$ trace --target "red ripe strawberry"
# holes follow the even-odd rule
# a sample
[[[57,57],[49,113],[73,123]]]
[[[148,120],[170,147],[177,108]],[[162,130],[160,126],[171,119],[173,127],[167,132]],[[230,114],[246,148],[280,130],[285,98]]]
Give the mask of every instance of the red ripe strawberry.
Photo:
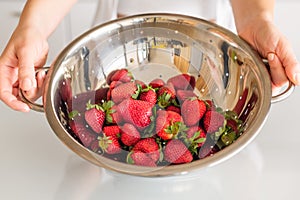
[[[76,132],[74,130],[76,129],[76,125],[78,124],[82,124],[83,126],[87,125],[84,123],[86,123],[84,118],[85,117],[81,115],[77,110],[74,110],[68,113],[69,122],[68,120],[69,124],[69,129],[71,129],[76,135]]]
[[[158,110],[157,112],[156,125],[156,134],[164,140],[169,140],[171,139],[175,136],[184,128],[181,115],[175,112],[171,111],[162,110]]]
[[[113,125],[111,126],[104,126],[103,128],[103,132],[106,136],[117,137],[115,138],[119,137],[121,131],[119,126],[117,125]]]
[[[164,157],[167,162],[175,164],[188,163],[192,161],[193,159],[193,157],[191,153],[182,141],[178,140],[179,139],[169,140],[165,147],[164,152]]]
[[[220,150],[214,142],[210,137],[207,137],[206,140],[199,150],[198,156],[201,160],[202,159],[211,155],[212,155]]]
[[[142,90],[139,97],[140,100],[146,101],[152,104],[153,105],[155,105],[157,100],[157,95],[155,91],[151,88],[147,88],[149,89]]]
[[[132,150],[133,151],[139,151],[144,153],[149,157],[155,162],[157,162],[159,160],[160,154],[159,150],[159,146],[156,142],[154,138],[144,138],[146,139],[142,139],[136,143]]]
[[[112,136],[106,136],[104,133],[102,137],[99,137],[99,146],[105,153],[110,154],[116,154],[121,152],[121,148],[119,142],[117,138]]]
[[[113,81],[109,84],[109,88],[107,92],[107,97],[106,98],[107,100],[111,100],[112,96],[112,90],[118,86],[124,83],[120,82],[121,81]]]
[[[185,100],[184,100],[183,104],[182,102],[181,111],[182,117],[184,121],[184,123],[188,126],[192,126],[197,125],[205,113],[206,111],[206,105],[204,101],[197,98],[189,98]]]
[[[108,73],[108,75],[106,77],[106,82],[109,86],[110,85],[112,81],[111,78],[115,72],[116,72],[120,69],[116,69]]]
[[[119,110],[118,112],[118,107],[119,106],[116,105],[112,106],[112,113],[110,114],[112,118],[111,119],[111,123],[115,124],[119,124],[123,122],[122,115],[121,117]]]
[[[140,86],[141,89],[143,89],[147,88],[147,86],[143,81],[139,80],[134,80],[135,84]]]
[[[97,153],[101,154],[103,152],[100,148],[99,146],[99,142],[97,139],[93,141],[90,146],[89,149],[94,152]]]
[[[106,101],[102,103],[102,108],[104,109],[106,116],[106,123],[109,124],[113,124],[120,123],[122,122],[121,117],[119,114],[117,105],[116,105],[111,101]]]
[[[118,86],[122,84],[122,82],[118,81],[112,81],[109,85],[109,89],[111,90]]]
[[[140,139],[141,137],[139,131],[133,125],[129,123],[126,123],[120,128],[121,132],[121,136],[120,138],[123,144],[127,146],[132,146],[136,144]]]
[[[161,79],[158,78],[153,80],[149,83],[149,86],[153,88],[153,89],[160,88],[165,85],[165,82]]]
[[[157,93],[157,97],[158,105],[163,108],[164,108],[170,105],[175,98],[175,96],[176,92],[174,87],[170,82],[169,84],[165,84],[165,85],[158,89]]]
[[[146,138],[137,142],[130,153],[129,153],[127,158],[127,162],[132,164],[146,166],[156,166],[156,162],[159,160],[160,156],[159,146],[156,142],[154,138]]]
[[[210,110],[214,110],[215,111],[216,110],[216,106],[212,100],[205,100],[206,105],[207,109],[207,111]]]
[[[157,166],[155,161],[148,156],[146,155],[148,154],[139,151],[135,151],[130,154],[129,153],[130,157],[128,160],[127,158],[127,162],[133,164],[142,166],[155,167]]]
[[[124,121],[132,124],[139,129],[143,129],[147,127],[151,122],[152,113],[152,109],[153,105],[150,103],[146,101],[130,99],[129,99],[122,101],[118,106],[118,110]]]
[[[175,76],[174,76],[168,79],[167,83],[172,83],[172,84],[176,90],[182,90],[191,89],[193,90],[195,86],[195,79],[194,77],[189,75],[190,74],[180,74]]]
[[[107,93],[109,89],[110,88],[106,87],[104,88],[100,88],[95,91],[95,103],[98,104],[102,102],[102,101],[106,101],[107,99]]]
[[[196,147],[201,147],[205,141],[206,137],[206,133],[201,127],[195,126],[190,127],[187,131],[186,134],[186,135],[189,140],[189,144],[192,144],[190,145],[194,147],[198,148]]]
[[[85,119],[87,123],[91,128],[91,129],[97,133],[100,133],[104,124],[105,120],[105,113],[102,108],[102,107],[96,104],[90,104],[88,103],[87,107],[87,111],[84,113],[85,117]]]
[[[118,104],[124,100],[129,98],[136,93],[137,89],[138,89],[135,83],[133,82],[126,82],[128,83],[123,83],[117,86],[111,90],[111,99],[114,103]]]
[[[111,72],[107,77],[107,82],[109,85],[112,81],[129,82],[132,80],[133,80],[133,75],[127,70],[129,69],[118,69]]]
[[[216,111],[210,110],[206,112],[203,118],[203,123],[204,129],[205,129],[207,133],[213,133],[218,131],[220,129],[218,128],[224,127],[225,119],[224,115]]]
[[[169,111],[173,111],[179,114],[181,114],[181,110],[180,107],[174,106],[175,105],[171,105],[165,108],[167,109],[165,110]]]
[[[72,130],[82,143],[85,147],[90,147],[92,143],[96,140],[97,136],[90,131],[83,123],[73,123],[71,126],[71,128]]]
[[[179,102],[183,102],[184,100],[188,98],[197,97],[197,96],[193,91],[189,90],[177,90],[176,92],[176,96],[179,101]]]

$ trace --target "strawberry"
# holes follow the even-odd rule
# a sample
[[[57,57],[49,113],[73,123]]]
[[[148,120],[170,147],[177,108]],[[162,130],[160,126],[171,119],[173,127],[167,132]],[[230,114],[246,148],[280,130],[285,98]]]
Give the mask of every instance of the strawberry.
[[[116,105],[111,101],[110,100],[108,101],[103,102],[102,107],[104,109],[105,113],[106,123],[108,124],[112,124],[121,123],[122,121],[121,116],[119,114],[117,105]]]
[[[120,129],[121,130],[120,137],[121,140],[124,145],[128,146],[132,146],[136,144],[140,139],[141,137],[139,131],[133,125],[129,123],[125,123]]]
[[[154,89],[160,88],[165,85],[165,82],[161,79],[158,78],[153,80],[149,83],[149,86],[153,88]]]
[[[207,111],[203,117],[203,124],[204,128],[207,133],[213,133],[219,131],[220,128],[224,127],[225,122],[225,118],[224,115],[216,111],[210,110],[208,111]]]
[[[214,100],[205,100],[206,105],[207,109],[206,108],[207,112],[209,110],[214,110],[214,112],[217,108],[217,107],[213,101]]]
[[[115,138],[119,137],[121,131],[119,126],[117,125],[114,125],[110,126],[104,126],[103,129],[103,134],[105,134],[106,136],[117,137]]]
[[[198,155],[199,158],[202,159],[204,158],[212,155],[220,150],[218,147],[210,137],[207,137],[206,140],[199,150]]]
[[[181,112],[184,123],[188,126],[192,126],[197,125],[205,113],[206,111],[206,105],[203,100],[201,100],[197,98],[189,98],[185,100],[184,100],[181,107]]]
[[[146,138],[137,142],[130,153],[128,155],[127,162],[130,163],[138,165],[147,166],[156,166],[156,162],[159,160],[160,156],[159,146],[156,142],[154,138]]]
[[[171,111],[162,110],[158,110],[157,112],[156,125],[156,134],[164,140],[169,140],[176,136],[177,134],[183,130],[184,126],[182,122],[182,117],[178,113]]]
[[[85,119],[87,123],[91,128],[91,129],[97,133],[100,133],[102,130],[103,125],[105,121],[105,112],[104,112],[102,107],[97,104],[92,104],[88,103],[87,106],[87,111],[83,114],[85,115]]]
[[[89,147],[90,150],[96,153],[101,154],[104,152],[102,150],[99,146],[99,142],[97,138],[96,140],[92,141],[92,142]]]
[[[180,74],[175,76],[174,76],[168,79],[167,83],[172,83],[172,84],[176,90],[184,90],[189,89],[193,90],[195,86],[195,79],[194,77],[189,75],[190,74]]]
[[[164,157],[167,162],[174,164],[188,163],[192,161],[193,159],[193,157],[191,153],[188,149],[183,142],[177,139],[173,139],[175,140],[169,140],[166,145],[164,151]]]
[[[107,93],[109,89],[108,87],[102,87],[104,88],[100,88],[96,90],[95,91],[95,103],[98,104],[102,102],[102,101],[106,101],[107,99]]]
[[[183,102],[184,100],[188,98],[197,97],[197,96],[193,91],[189,90],[177,90],[176,93],[176,98],[180,101],[178,102]]]
[[[142,90],[139,97],[140,100],[146,101],[152,104],[153,105],[155,105],[157,100],[157,95],[155,91],[155,90],[150,87],[147,88]]]
[[[129,98],[136,93],[137,89],[138,89],[135,83],[133,82],[126,82],[128,83],[123,83],[117,86],[111,90],[111,99],[114,103],[118,104],[124,100]]]
[[[111,76],[112,77],[114,73],[118,71],[118,69],[116,69],[114,70],[109,72],[106,77],[106,82],[109,86],[113,81],[111,80]]]
[[[132,150],[135,151],[140,151],[144,153],[149,157],[155,162],[157,162],[159,160],[160,154],[159,150],[159,146],[156,142],[154,138],[146,138],[139,140],[135,145]]]
[[[188,140],[188,144],[190,144],[190,146],[189,148],[191,152],[194,152],[195,149],[202,146],[206,139],[206,133],[202,128],[197,126],[193,126],[188,129],[186,133],[186,136]]]
[[[165,85],[158,89],[157,93],[157,97],[158,105],[162,108],[164,108],[170,105],[175,98],[175,94],[176,94],[174,86],[170,83],[169,84],[165,84]]]
[[[167,109],[165,110],[169,111],[173,111],[179,114],[181,114],[181,110],[180,107],[174,106],[175,105],[171,105],[165,108]]]
[[[77,132],[73,130],[77,129],[76,128],[76,125],[79,124],[81,124],[85,126],[86,125],[85,122],[86,124],[84,117],[85,116],[80,115],[82,114],[77,111],[78,110],[74,110],[68,113],[68,117],[69,121],[68,119],[69,127],[67,127],[75,133]]]
[[[121,152],[121,148],[119,142],[117,138],[112,136],[106,136],[104,133],[103,136],[99,137],[99,146],[105,153],[110,154],[116,154]]]
[[[133,77],[132,73],[128,71],[129,70],[124,68],[122,69],[118,69],[111,72],[109,74],[106,79],[108,84],[109,84],[113,81],[128,82],[132,81],[133,79]]]
[[[86,147],[90,147],[95,140],[96,140],[97,136],[91,132],[91,130],[86,127],[83,123],[72,123],[71,128],[74,133],[79,139],[82,144]]]
[[[147,86],[143,81],[139,80],[134,80],[135,84],[140,86],[142,88],[140,89],[144,89],[148,87]]]
[[[118,110],[124,121],[132,124],[138,128],[139,129],[143,129],[147,127],[151,122],[152,113],[152,109],[153,105],[150,103],[146,101],[130,99],[127,99],[123,101],[118,105]]]
[[[133,164],[142,166],[155,167],[157,166],[154,160],[150,158],[147,154],[140,151],[135,151],[130,154],[129,153],[130,157],[130,158],[127,159],[127,162]]]

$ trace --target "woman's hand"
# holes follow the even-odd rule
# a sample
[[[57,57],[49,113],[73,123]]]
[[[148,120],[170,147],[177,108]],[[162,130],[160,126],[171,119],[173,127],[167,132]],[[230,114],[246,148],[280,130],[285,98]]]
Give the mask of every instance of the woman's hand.
[[[244,27],[239,29],[239,35],[254,47],[255,51],[256,49],[262,57],[267,59],[269,63],[272,82],[274,88],[282,87],[289,80],[296,85],[300,85],[300,66],[298,61],[294,53],[291,45],[285,37],[277,28],[272,21],[267,19],[261,18],[253,19]]]
[[[3,53],[0,58],[0,99],[6,104],[13,109],[19,111],[25,112],[30,110],[27,104],[22,102],[19,97],[19,90],[21,89],[27,93],[29,97],[36,96],[40,89],[42,85],[45,75],[44,73],[39,73],[36,77],[35,70],[36,68],[41,67],[45,64],[48,52],[48,45],[47,40],[43,37],[41,33],[35,29],[31,27],[17,27],[9,41]]]
[[[270,67],[271,78],[273,85],[273,89],[279,88],[285,84],[289,80],[296,85],[300,85],[300,66],[294,53],[291,45],[281,32],[277,28],[274,24],[273,19],[275,3],[275,0],[249,0],[245,1],[241,0],[231,0],[234,15],[238,34],[242,38],[248,42],[255,50],[259,52],[262,57],[268,59]]]

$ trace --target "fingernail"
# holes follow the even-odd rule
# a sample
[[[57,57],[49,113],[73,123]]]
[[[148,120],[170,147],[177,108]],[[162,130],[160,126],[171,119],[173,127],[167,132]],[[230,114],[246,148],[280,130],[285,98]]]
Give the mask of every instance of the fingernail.
[[[32,88],[33,87],[37,87],[37,83],[35,79],[33,80],[28,79],[30,78],[26,78],[22,80],[21,85],[22,89],[24,90],[28,90]]]
[[[273,61],[275,57],[275,54],[273,53],[269,53],[268,55],[268,59],[269,61]]]
[[[27,106],[23,107],[22,111],[25,112],[29,112],[30,110],[31,109]]]
[[[295,80],[297,85],[300,85],[300,73],[296,73],[294,76],[294,80]]]
[[[22,89],[27,90],[31,88],[32,86],[32,81],[28,78],[26,78],[22,80],[21,85]]]

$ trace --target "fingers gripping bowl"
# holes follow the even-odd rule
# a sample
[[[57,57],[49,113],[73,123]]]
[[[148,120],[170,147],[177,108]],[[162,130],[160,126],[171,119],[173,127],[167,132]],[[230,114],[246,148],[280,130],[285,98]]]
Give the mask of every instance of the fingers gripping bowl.
[[[43,105],[39,106],[29,102],[34,109],[44,111],[50,125],[55,133],[63,143],[81,157],[101,167],[123,173],[142,176],[162,176],[180,174],[217,164],[229,158],[238,152],[251,142],[259,132],[267,117],[272,99],[271,84],[268,72],[258,55],[243,41],[231,32],[205,20],[180,15],[166,14],[150,14],[129,17],[110,22],[91,29],[70,43],[58,56],[51,66],[47,74],[43,95]],[[148,116],[149,123],[140,127],[135,127],[135,131],[129,129],[132,125],[132,120],[123,120],[112,122],[107,121],[108,112],[104,105],[112,102],[116,106],[123,105],[123,115],[131,115],[133,109],[139,104],[141,92],[146,91],[154,80],[160,80],[166,85],[176,85],[171,80],[188,80],[188,84],[183,88],[174,87],[174,100],[166,106],[161,106],[157,99],[150,110]],[[204,136],[193,135],[201,145],[193,147],[194,152],[190,151],[193,142],[186,142],[188,130],[193,126],[202,128],[204,119],[199,119],[191,126],[182,115],[188,109],[183,109],[184,101],[179,94],[179,90],[192,94],[205,103],[206,112],[212,110],[222,114],[224,121],[214,133],[208,133],[207,128],[203,128]],[[171,104],[179,109],[180,122],[185,128],[176,126],[176,133],[171,138],[165,138],[158,134],[157,130],[159,118],[162,112],[166,112]],[[158,146],[157,150],[158,154],[154,156],[141,151],[133,157],[135,143],[126,144],[121,134],[125,128],[130,130],[129,135],[137,131],[141,140],[149,138]],[[120,127],[117,136],[119,150],[117,154],[109,154],[103,146],[104,127],[114,126]],[[187,162],[171,162],[165,151],[172,152],[176,150],[167,150],[167,145],[171,140],[174,144],[180,142],[191,154],[191,159]],[[85,117],[87,110],[88,104],[95,108],[97,104],[105,114],[103,123],[99,129],[95,130]],[[126,86],[119,90],[123,99],[116,101],[112,98],[116,87],[134,83],[134,93],[126,96]],[[139,156],[145,160],[156,157],[155,161],[150,164],[138,164],[135,159]],[[126,71],[127,81],[113,78],[115,72]],[[78,127],[77,118],[84,122],[82,127]],[[89,132],[90,136],[81,137],[82,132]],[[189,110],[190,114],[197,110],[197,106]],[[123,103],[128,101],[134,99],[135,103]],[[95,118],[102,118],[98,114],[94,114]],[[158,94],[158,87],[154,92]]]

